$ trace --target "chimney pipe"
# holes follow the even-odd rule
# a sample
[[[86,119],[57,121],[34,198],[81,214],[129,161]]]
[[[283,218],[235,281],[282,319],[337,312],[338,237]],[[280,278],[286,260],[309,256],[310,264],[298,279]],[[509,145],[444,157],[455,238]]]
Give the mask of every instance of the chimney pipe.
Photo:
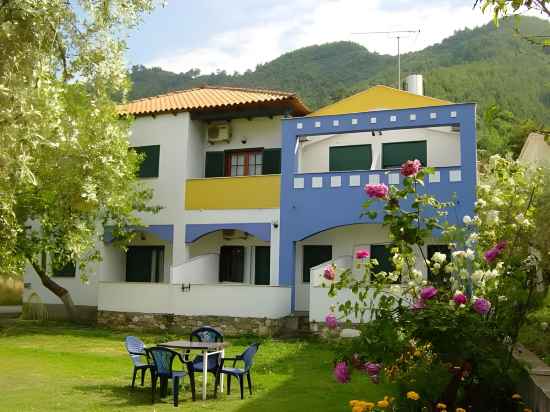
[[[405,86],[407,91],[418,95],[423,95],[423,79],[422,75],[418,74],[412,74],[408,76],[407,76],[405,80]]]

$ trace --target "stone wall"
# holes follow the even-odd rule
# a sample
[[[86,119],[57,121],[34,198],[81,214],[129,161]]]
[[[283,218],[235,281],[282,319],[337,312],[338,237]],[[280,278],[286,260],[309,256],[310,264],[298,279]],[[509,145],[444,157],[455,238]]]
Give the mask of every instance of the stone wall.
[[[286,318],[279,319],[257,318],[245,318],[221,316],[190,316],[165,314],[138,313],[103,311],[98,311],[97,316],[97,324],[114,329],[157,330],[167,330],[182,333],[187,333],[201,326],[206,325],[221,329],[226,336],[237,336],[249,334],[261,336],[268,336],[279,335],[287,323]]]

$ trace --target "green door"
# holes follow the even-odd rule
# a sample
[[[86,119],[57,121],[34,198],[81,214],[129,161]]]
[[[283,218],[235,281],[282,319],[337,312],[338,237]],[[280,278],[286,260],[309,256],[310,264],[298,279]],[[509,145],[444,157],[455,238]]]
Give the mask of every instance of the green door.
[[[340,171],[363,170],[370,170],[372,162],[372,152],[370,143],[365,145],[339,146],[330,147],[329,152],[329,167],[330,171]]]
[[[270,246],[255,246],[255,285],[270,285]]]
[[[222,246],[220,250],[219,277],[220,282],[238,282],[242,283],[244,279],[244,246]]]
[[[303,247],[303,277],[302,279],[304,283],[310,283],[310,269],[324,262],[330,261],[332,258],[332,245],[308,245]]]

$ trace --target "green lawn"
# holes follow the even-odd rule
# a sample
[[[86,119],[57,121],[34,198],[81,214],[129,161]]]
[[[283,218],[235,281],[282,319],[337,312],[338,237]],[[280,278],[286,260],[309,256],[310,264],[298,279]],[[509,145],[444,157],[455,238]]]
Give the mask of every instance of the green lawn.
[[[40,325],[29,322],[0,323],[0,358],[1,362],[0,387],[0,411],[173,411],[171,395],[151,406],[149,378],[144,388],[130,389],[131,365],[123,345],[124,333],[50,323]],[[213,386],[209,385],[209,400],[192,402],[186,387],[179,406],[182,410],[193,411],[349,411],[348,400],[359,398],[380,399],[389,391],[387,386],[371,384],[364,375],[355,374],[351,384],[336,384],[331,372],[332,354],[323,343],[313,342],[265,340],[260,347],[253,370],[255,389],[254,396],[245,396],[244,402],[239,399],[238,388],[233,381],[231,396],[224,394],[216,400],[212,399]],[[225,356],[239,354],[253,338],[232,339]],[[139,334],[149,344],[174,338],[176,336]],[[200,399],[200,388],[196,396]]]

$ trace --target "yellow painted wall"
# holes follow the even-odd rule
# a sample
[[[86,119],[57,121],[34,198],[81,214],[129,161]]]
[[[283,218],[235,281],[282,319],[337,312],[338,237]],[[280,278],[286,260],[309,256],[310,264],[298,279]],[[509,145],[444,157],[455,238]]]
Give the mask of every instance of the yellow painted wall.
[[[319,109],[308,116],[318,116],[365,112],[373,110],[386,109],[399,109],[435,106],[451,104],[451,102],[426,96],[416,95],[416,94],[386,86],[378,85],[329,105]]]
[[[280,175],[260,175],[256,176],[226,177],[198,179],[191,179],[186,182],[186,196],[185,207],[187,210],[236,209],[279,208],[280,202]]]

